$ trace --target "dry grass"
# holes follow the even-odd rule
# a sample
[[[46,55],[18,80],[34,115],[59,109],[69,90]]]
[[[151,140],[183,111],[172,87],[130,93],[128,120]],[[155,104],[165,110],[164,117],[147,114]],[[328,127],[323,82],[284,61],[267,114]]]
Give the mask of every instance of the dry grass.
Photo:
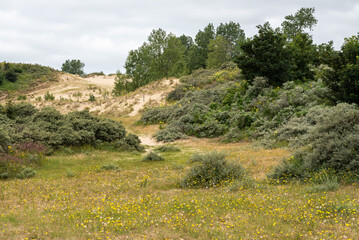
[[[262,180],[268,169],[282,158],[291,154],[286,150],[279,149],[271,150],[252,148],[251,143],[223,144],[215,140],[189,139],[180,141],[176,144],[183,151],[174,153],[162,153],[166,161],[150,163],[141,161],[142,154],[87,151],[67,156],[57,154],[49,158],[47,162],[38,172],[37,177],[32,179],[4,181],[0,181],[0,239],[172,239],[341,239],[357,239],[359,230],[358,202],[359,192],[356,185],[343,186],[336,192],[308,193],[306,184],[271,185]],[[253,173],[257,180],[252,187],[239,187],[234,190],[229,185],[211,189],[180,189],[177,184],[188,170],[188,158],[195,152],[207,152],[215,149],[227,152],[232,160],[238,160]],[[113,164],[119,167],[121,171],[101,170],[101,164]],[[142,129],[132,126],[133,131],[154,131],[150,129]],[[75,173],[74,177],[65,176],[68,169]]]

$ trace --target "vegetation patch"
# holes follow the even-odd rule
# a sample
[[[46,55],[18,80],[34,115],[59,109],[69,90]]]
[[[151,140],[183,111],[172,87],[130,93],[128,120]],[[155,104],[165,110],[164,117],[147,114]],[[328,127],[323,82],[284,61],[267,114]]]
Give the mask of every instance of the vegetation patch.
[[[179,185],[185,188],[198,187],[218,187],[226,183],[229,183],[235,180],[239,179],[244,176],[244,169],[238,164],[231,163],[225,160],[226,154],[219,152],[214,151],[207,154],[197,154],[193,155],[190,161],[195,164],[191,168],[189,172],[184,178]]]

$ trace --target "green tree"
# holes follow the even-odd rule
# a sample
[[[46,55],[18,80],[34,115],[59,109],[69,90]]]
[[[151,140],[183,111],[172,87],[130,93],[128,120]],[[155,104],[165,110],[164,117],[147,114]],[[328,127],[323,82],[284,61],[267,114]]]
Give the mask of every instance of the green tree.
[[[65,63],[62,64],[62,71],[65,72],[73,74],[84,75],[83,69],[85,65],[84,63],[79,60],[72,59],[74,60],[66,60]]]
[[[331,69],[327,71],[324,79],[327,84],[333,91],[337,100],[351,103],[355,103],[359,104],[359,32],[358,35],[346,38],[339,54],[334,55],[333,60],[330,65]]]
[[[207,68],[218,68],[224,63],[231,60],[231,45],[229,41],[222,36],[220,35],[213,40],[211,40],[208,46],[209,54],[208,52],[208,57],[206,62]]]
[[[151,74],[150,70],[152,58],[151,53],[151,48],[148,43],[144,43],[139,49],[130,51],[125,63],[126,73],[132,80],[128,86],[128,91],[132,91],[150,82],[153,78],[153,74]]]
[[[287,48],[286,36],[277,29],[273,30],[268,22],[261,26],[262,25],[256,26],[259,30],[257,35],[253,36],[253,38],[245,40],[240,46],[243,52],[241,55],[236,58],[236,62],[241,70],[242,68],[242,73],[250,82],[257,76],[266,77],[271,85],[281,85],[282,83],[292,79],[291,70],[290,49]]]
[[[317,20],[314,16],[315,8],[302,8],[296,12],[295,15],[289,15],[284,18],[286,19],[282,24],[283,31],[287,36],[289,38],[294,38],[297,34],[302,33],[306,29],[312,30],[315,25],[316,25],[318,21]]]
[[[189,67],[190,71],[201,68],[205,68],[206,66],[206,61],[208,57],[208,46],[211,39],[212,41],[215,37],[215,30],[213,24],[209,24],[204,28],[203,32],[201,29],[196,35],[195,40],[196,45],[192,46],[189,50],[188,57],[189,55]]]
[[[181,39],[174,36],[170,36],[168,40],[167,45],[163,52],[162,59],[161,59],[164,65],[164,73],[165,71],[167,77],[173,76],[178,77],[188,73],[185,56],[186,46],[183,45]]]
[[[316,54],[317,48],[313,43],[312,38],[309,34],[305,33],[299,33],[293,37],[292,41],[289,42],[287,47],[290,51],[292,63],[291,62],[292,68],[293,79],[302,81],[305,80],[313,79],[314,75],[313,71],[310,70],[311,65],[314,65],[316,61]]]
[[[231,21],[228,23],[222,24],[222,23],[217,27],[216,34],[218,36],[223,36],[229,43],[230,49],[229,47],[230,53],[229,51],[231,58],[233,58],[240,53],[240,48],[239,44],[245,40],[245,34],[243,30],[241,28],[239,23],[235,23]]]

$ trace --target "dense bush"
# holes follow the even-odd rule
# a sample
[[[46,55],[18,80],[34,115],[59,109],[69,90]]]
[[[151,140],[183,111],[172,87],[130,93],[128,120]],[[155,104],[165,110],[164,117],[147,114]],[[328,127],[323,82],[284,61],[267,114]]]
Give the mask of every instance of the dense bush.
[[[274,169],[270,177],[276,179],[281,178],[285,178],[289,176],[297,178],[306,177],[309,172],[316,172],[322,169],[330,169],[338,173],[351,172],[357,174],[359,173],[359,108],[355,105],[343,104],[339,104],[331,108],[319,109],[315,106],[307,115],[300,118],[295,118],[290,124],[296,123],[297,127],[287,127],[281,135],[288,136],[297,137],[301,145],[308,145],[305,152],[298,153],[290,159],[285,161]]]
[[[248,85],[247,82],[236,78],[232,79],[220,80],[224,71],[232,72],[229,67],[208,75],[207,78],[216,79],[213,84],[213,80],[207,80],[212,83],[207,86],[198,84],[199,88],[187,89],[185,95],[178,100],[175,104],[164,107],[159,107],[148,110],[143,114],[139,122],[143,124],[150,124],[163,122],[167,124],[165,129],[163,129],[155,135],[156,139],[160,141],[172,141],[181,138],[186,135],[200,137],[213,137],[224,136],[225,141],[233,141],[248,138],[266,138],[268,146],[273,143],[274,130],[286,123],[294,116],[300,117],[306,114],[309,108],[318,105],[328,105],[332,104],[330,98],[331,92],[320,80],[303,83],[287,82],[281,87],[274,88],[270,86],[267,79],[262,77],[258,77],[254,78],[252,84]],[[197,82],[195,76],[201,71],[199,83],[206,82],[203,78],[203,74],[209,70],[198,70],[189,77],[185,78],[185,84],[190,85],[191,81]]]
[[[211,152],[211,153],[200,155],[202,154],[197,154],[191,157],[191,162],[195,163],[191,168],[189,172],[180,183],[181,186],[186,188],[189,187],[216,187],[229,182],[239,179],[244,175],[244,171],[242,167],[238,164],[230,163],[225,160],[226,154],[218,152]]]
[[[0,90],[16,90],[20,88],[24,90],[27,86],[39,81],[52,81],[56,79],[56,71],[48,67],[41,66],[37,64],[30,64],[14,63],[0,62],[0,86],[1,84]]]
[[[118,151],[127,150],[135,150],[142,151],[143,149],[137,136],[131,134],[127,135],[125,129],[120,123],[107,119],[101,119],[93,116],[87,111],[78,111],[63,115],[55,109],[47,107],[39,111],[31,105],[24,103],[16,104],[8,103],[3,109],[3,114],[0,114],[0,145],[3,151],[10,145],[17,143],[34,142],[56,149],[61,146],[80,146],[88,144],[95,146],[104,146],[105,143],[112,143],[111,148]]]

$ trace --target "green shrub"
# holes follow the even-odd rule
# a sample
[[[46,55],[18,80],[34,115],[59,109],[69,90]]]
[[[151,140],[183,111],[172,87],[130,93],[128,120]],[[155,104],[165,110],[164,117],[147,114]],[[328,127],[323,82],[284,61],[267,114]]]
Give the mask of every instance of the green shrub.
[[[142,161],[150,161],[148,162],[157,161],[163,161],[164,159],[164,158],[156,153],[152,152],[151,152],[147,154],[146,154],[144,158],[143,157]]]
[[[163,146],[156,147],[154,150],[157,152],[178,152],[182,151],[178,148],[172,145],[161,145]]]
[[[89,99],[88,101],[92,102],[96,101],[96,99],[94,95],[92,94],[90,94]]]
[[[110,170],[119,171],[119,167],[112,164],[105,164],[100,167],[102,170]]]
[[[22,179],[34,177],[36,173],[36,171],[35,171],[30,168],[24,168],[20,173],[16,175],[16,178]]]
[[[54,95],[52,93],[48,92],[47,92],[44,96],[45,101],[51,101],[55,99]]]
[[[339,174],[348,172],[359,173],[359,110],[356,105],[342,104],[338,104],[337,106],[320,110],[316,116],[310,115],[302,117],[301,120],[307,123],[310,127],[303,130],[299,131],[298,135],[302,135],[302,144],[308,144],[307,151],[295,155],[294,160],[286,160],[274,170],[275,174],[271,177],[279,178],[286,174],[291,174],[295,177],[299,177],[303,176],[308,172],[316,172],[322,169],[331,169]]]
[[[27,96],[25,95],[19,95],[17,98],[17,100],[26,100],[27,98]]]
[[[182,133],[181,132],[177,127],[168,127],[162,130],[161,130],[154,135],[157,141],[170,142],[172,142],[178,139],[182,139],[187,137]]]
[[[312,185],[308,188],[309,192],[330,191],[334,191],[338,189],[340,184],[339,183],[339,178],[334,171],[326,169],[324,169],[318,173],[314,173],[309,180],[309,183]]]
[[[239,179],[244,175],[244,171],[242,167],[238,164],[230,163],[225,160],[226,154],[217,152],[211,152],[211,153],[200,155],[202,154],[195,154],[190,160],[196,164],[191,167],[190,171],[181,182],[180,185],[183,187],[216,187],[221,185]]]

